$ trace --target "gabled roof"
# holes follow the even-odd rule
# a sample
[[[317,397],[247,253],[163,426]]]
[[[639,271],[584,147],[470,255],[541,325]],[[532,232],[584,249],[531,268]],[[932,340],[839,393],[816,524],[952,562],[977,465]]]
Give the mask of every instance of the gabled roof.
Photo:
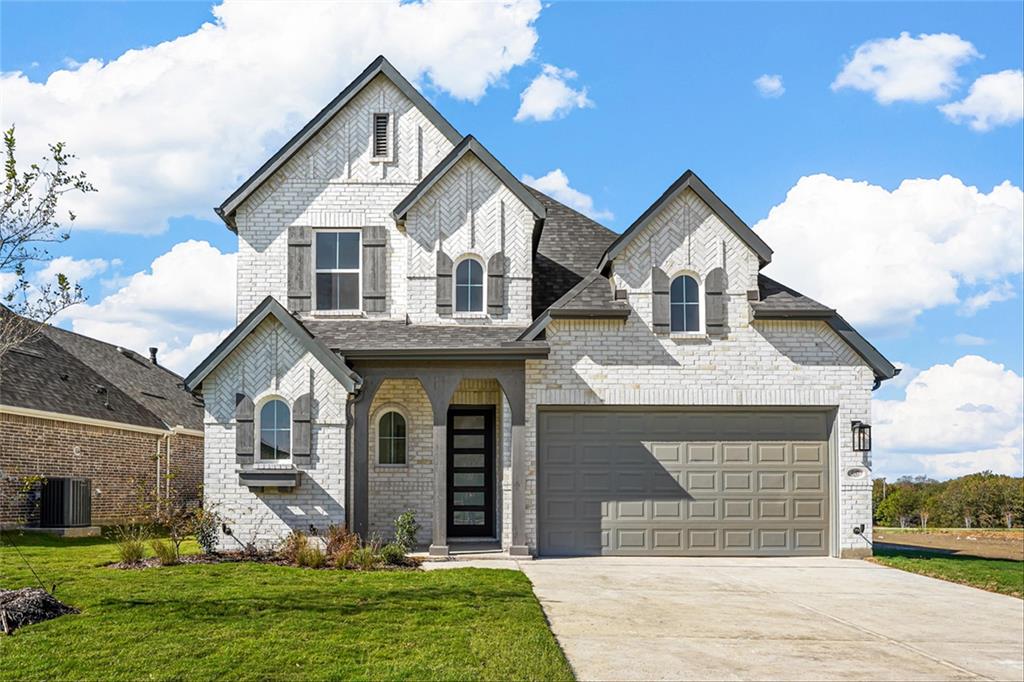
[[[543,220],[547,214],[544,205],[517,179],[476,139],[472,135],[468,135],[441,161],[419,183],[393,210],[392,215],[396,221],[404,220],[411,207],[431,189],[438,180],[457,164],[460,159],[468,153],[472,153],[531,210],[537,220]]]
[[[38,331],[25,342],[4,354],[0,362],[0,404],[5,406],[118,423],[151,429],[166,430],[178,427],[202,430],[203,406],[199,400],[181,388],[181,377],[133,351],[49,325],[40,325]],[[0,315],[14,314],[0,307]]]
[[[601,260],[598,269],[602,269],[630,243],[657,214],[662,207],[673,200],[687,189],[694,191],[729,228],[748,246],[757,254],[762,267],[771,261],[772,249],[743,221],[691,170],[687,170],[628,228],[610,245]]]
[[[393,82],[414,104],[440,132],[454,144],[458,144],[463,137],[437,110],[382,54],[377,58],[277,152],[219,206],[215,210],[233,232],[234,228],[234,213],[244,200],[255,191],[295,154],[308,141],[313,137],[354,97],[379,74],[383,74]]]
[[[313,337],[308,330],[271,296],[267,296],[189,375],[184,381],[185,388],[190,391],[196,390],[207,376],[265,319],[272,316],[280,323],[351,393],[362,380],[347,367],[342,359]]]
[[[553,319],[563,318],[576,319],[602,319],[625,320],[629,317],[632,307],[625,301],[615,300],[610,281],[599,270],[593,270],[543,312],[518,338],[524,341],[536,340]]]
[[[763,275],[759,275],[758,280],[760,300],[751,304],[755,320],[822,320],[854,350],[872,369],[878,383],[896,376],[900,371],[844,319],[834,310],[782,284]]]

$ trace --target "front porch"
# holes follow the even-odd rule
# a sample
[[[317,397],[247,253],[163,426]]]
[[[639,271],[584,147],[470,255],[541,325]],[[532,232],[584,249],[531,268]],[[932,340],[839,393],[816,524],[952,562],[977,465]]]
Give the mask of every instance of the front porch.
[[[529,556],[525,527],[525,369],[523,360],[378,360],[351,361],[353,370],[362,378],[362,388],[349,405],[351,444],[348,470],[350,526],[364,537],[390,535],[396,516],[406,510],[413,510],[422,526],[420,536],[431,557],[444,557],[464,551]]]

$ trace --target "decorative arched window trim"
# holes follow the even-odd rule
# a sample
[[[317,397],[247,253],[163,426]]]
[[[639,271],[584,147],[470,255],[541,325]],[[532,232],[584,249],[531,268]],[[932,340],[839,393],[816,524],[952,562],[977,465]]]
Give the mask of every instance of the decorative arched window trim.
[[[375,430],[373,441],[376,452],[374,460],[376,465],[382,467],[407,467],[409,463],[410,419],[404,408],[394,404],[386,404],[381,406],[374,412],[372,420]],[[392,413],[396,414],[402,418],[405,425],[404,462],[382,462],[383,451],[381,447],[382,431],[382,422],[385,416]]]
[[[677,336],[697,336],[706,334],[705,309],[705,287],[703,279],[700,274],[691,269],[681,269],[673,272],[669,280],[669,312],[670,334]],[[692,279],[697,287],[696,304],[698,311],[698,328],[694,330],[686,330],[676,329],[672,323],[674,307],[677,303],[672,297],[673,284],[681,277],[688,277]]]
[[[462,255],[453,262],[452,273],[452,307],[453,315],[457,317],[480,317],[486,315],[487,288],[487,268],[483,257],[476,253],[470,252]],[[481,304],[478,310],[458,310],[459,267],[466,261],[473,261],[479,265],[481,273]]]
[[[278,462],[292,460],[294,428],[292,421],[293,411],[293,405],[283,395],[272,393],[261,396],[256,400],[254,414],[254,437],[255,461]],[[287,434],[288,446],[287,457],[273,458],[267,458],[263,456],[263,410],[265,406],[274,401],[280,401],[285,407],[287,411]],[[277,431],[285,430],[278,427]]]

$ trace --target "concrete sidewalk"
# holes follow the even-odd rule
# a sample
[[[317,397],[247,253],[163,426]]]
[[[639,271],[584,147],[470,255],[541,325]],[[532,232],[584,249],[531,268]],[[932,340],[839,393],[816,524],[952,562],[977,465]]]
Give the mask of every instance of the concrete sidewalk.
[[[626,558],[543,559],[516,565],[530,577],[553,630],[580,680],[672,679],[705,680],[879,680],[1024,679],[1024,601],[864,562],[821,558],[773,559]]]

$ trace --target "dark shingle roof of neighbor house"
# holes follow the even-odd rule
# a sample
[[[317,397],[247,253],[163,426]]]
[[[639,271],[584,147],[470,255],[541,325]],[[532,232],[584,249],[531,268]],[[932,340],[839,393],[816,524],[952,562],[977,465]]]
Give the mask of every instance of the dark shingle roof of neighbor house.
[[[202,403],[181,387],[181,377],[135,352],[55,327],[43,326],[40,333],[3,357],[0,381],[0,404],[165,430],[177,426],[198,430],[202,430],[203,412]]]
[[[490,325],[461,326],[457,325],[414,325],[392,320],[323,320],[306,320],[304,325],[308,331],[329,348],[347,358],[377,356],[416,357],[421,355],[430,357],[479,355],[494,358],[498,356],[519,357],[547,356],[547,344],[543,342],[517,342],[525,327],[518,326]]]

